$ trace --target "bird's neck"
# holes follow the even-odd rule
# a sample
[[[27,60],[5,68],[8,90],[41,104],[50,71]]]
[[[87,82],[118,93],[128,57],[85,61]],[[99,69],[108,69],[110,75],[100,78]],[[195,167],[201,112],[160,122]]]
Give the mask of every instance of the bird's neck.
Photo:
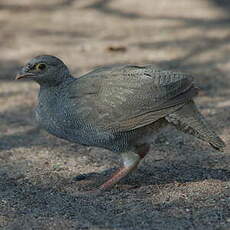
[[[36,82],[40,85],[40,89],[53,89],[57,88],[62,87],[62,86],[67,84],[75,79],[77,79],[70,75],[66,76],[63,76],[61,80],[55,79],[55,82],[54,80],[48,81],[42,81]]]
[[[71,76],[68,78],[67,78],[62,82],[60,84],[54,85],[41,84],[40,87],[39,95],[38,97],[39,101],[50,101],[50,98],[52,101],[55,97],[57,99],[61,97],[64,97],[66,93],[67,86],[77,79]]]

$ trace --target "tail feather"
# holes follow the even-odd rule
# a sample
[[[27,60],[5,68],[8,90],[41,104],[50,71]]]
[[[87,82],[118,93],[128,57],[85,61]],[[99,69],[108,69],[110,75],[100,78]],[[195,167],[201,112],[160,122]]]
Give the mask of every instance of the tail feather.
[[[221,138],[217,135],[212,127],[198,110],[195,104],[191,99],[190,101],[183,106],[183,107],[176,111],[171,114],[167,115],[166,120],[171,123],[172,123],[180,130],[184,132],[192,135],[207,142],[214,148],[220,150],[218,151],[223,151],[225,144]]]

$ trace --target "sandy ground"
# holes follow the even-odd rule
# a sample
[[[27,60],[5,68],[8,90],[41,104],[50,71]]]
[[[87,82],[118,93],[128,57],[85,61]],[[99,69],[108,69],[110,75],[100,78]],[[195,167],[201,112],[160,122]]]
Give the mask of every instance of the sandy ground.
[[[230,4],[228,0],[167,0],[155,1],[141,0],[51,0],[47,1],[25,0],[0,0],[0,44],[1,48],[0,63],[0,228],[13,230],[42,229],[166,229],[230,229],[230,98]],[[32,57],[43,53],[56,55],[63,59],[76,77],[100,65],[123,63],[145,64],[152,63],[167,69],[175,69],[192,73],[202,91],[196,101],[197,105],[227,144],[226,151],[222,153],[213,150],[208,144],[170,128],[165,132],[159,133],[150,152],[133,174],[119,183],[114,189],[96,197],[78,198],[77,193],[97,186],[108,177],[115,168],[119,167],[120,161],[119,156],[108,151],[95,148],[88,148],[58,139],[39,129],[33,119],[33,107],[35,106],[38,87],[34,82],[14,81],[15,72]],[[82,173],[86,174],[85,180],[77,180]]]

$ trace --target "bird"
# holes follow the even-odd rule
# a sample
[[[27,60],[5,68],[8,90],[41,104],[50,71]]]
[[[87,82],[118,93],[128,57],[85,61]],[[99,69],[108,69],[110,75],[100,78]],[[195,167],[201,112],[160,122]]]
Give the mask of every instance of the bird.
[[[194,77],[187,73],[160,69],[151,64],[142,66],[134,65],[115,65],[99,67],[92,71],[76,78],[70,72],[68,68],[61,59],[51,55],[41,55],[31,59],[16,75],[16,79],[30,79],[36,82],[40,85],[37,107],[35,109],[35,117],[41,127],[53,135],[71,142],[87,146],[91,146],[103,148],[111,151],[121,156],[123,162],[121,167],[106,181],[93,191],[101,192],[110,189],[123,178],[135,169],[149,151],[152,138],[158,134],[161,129],[167,125],[171,125],[183,132],[196,137],[208,143],[216,150],[223,151],[225,144],[200,112],[195,104],[194,99],[199,90],[194,84]]]

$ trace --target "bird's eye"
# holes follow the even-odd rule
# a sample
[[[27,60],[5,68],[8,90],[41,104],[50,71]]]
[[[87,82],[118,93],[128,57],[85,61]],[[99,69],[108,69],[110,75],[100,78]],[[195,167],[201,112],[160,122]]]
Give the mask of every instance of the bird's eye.
[[[35,67],[36,72],[37,71],[41,71],[45,69],[46,68],[46,64],[42,63],[38,63]]]

